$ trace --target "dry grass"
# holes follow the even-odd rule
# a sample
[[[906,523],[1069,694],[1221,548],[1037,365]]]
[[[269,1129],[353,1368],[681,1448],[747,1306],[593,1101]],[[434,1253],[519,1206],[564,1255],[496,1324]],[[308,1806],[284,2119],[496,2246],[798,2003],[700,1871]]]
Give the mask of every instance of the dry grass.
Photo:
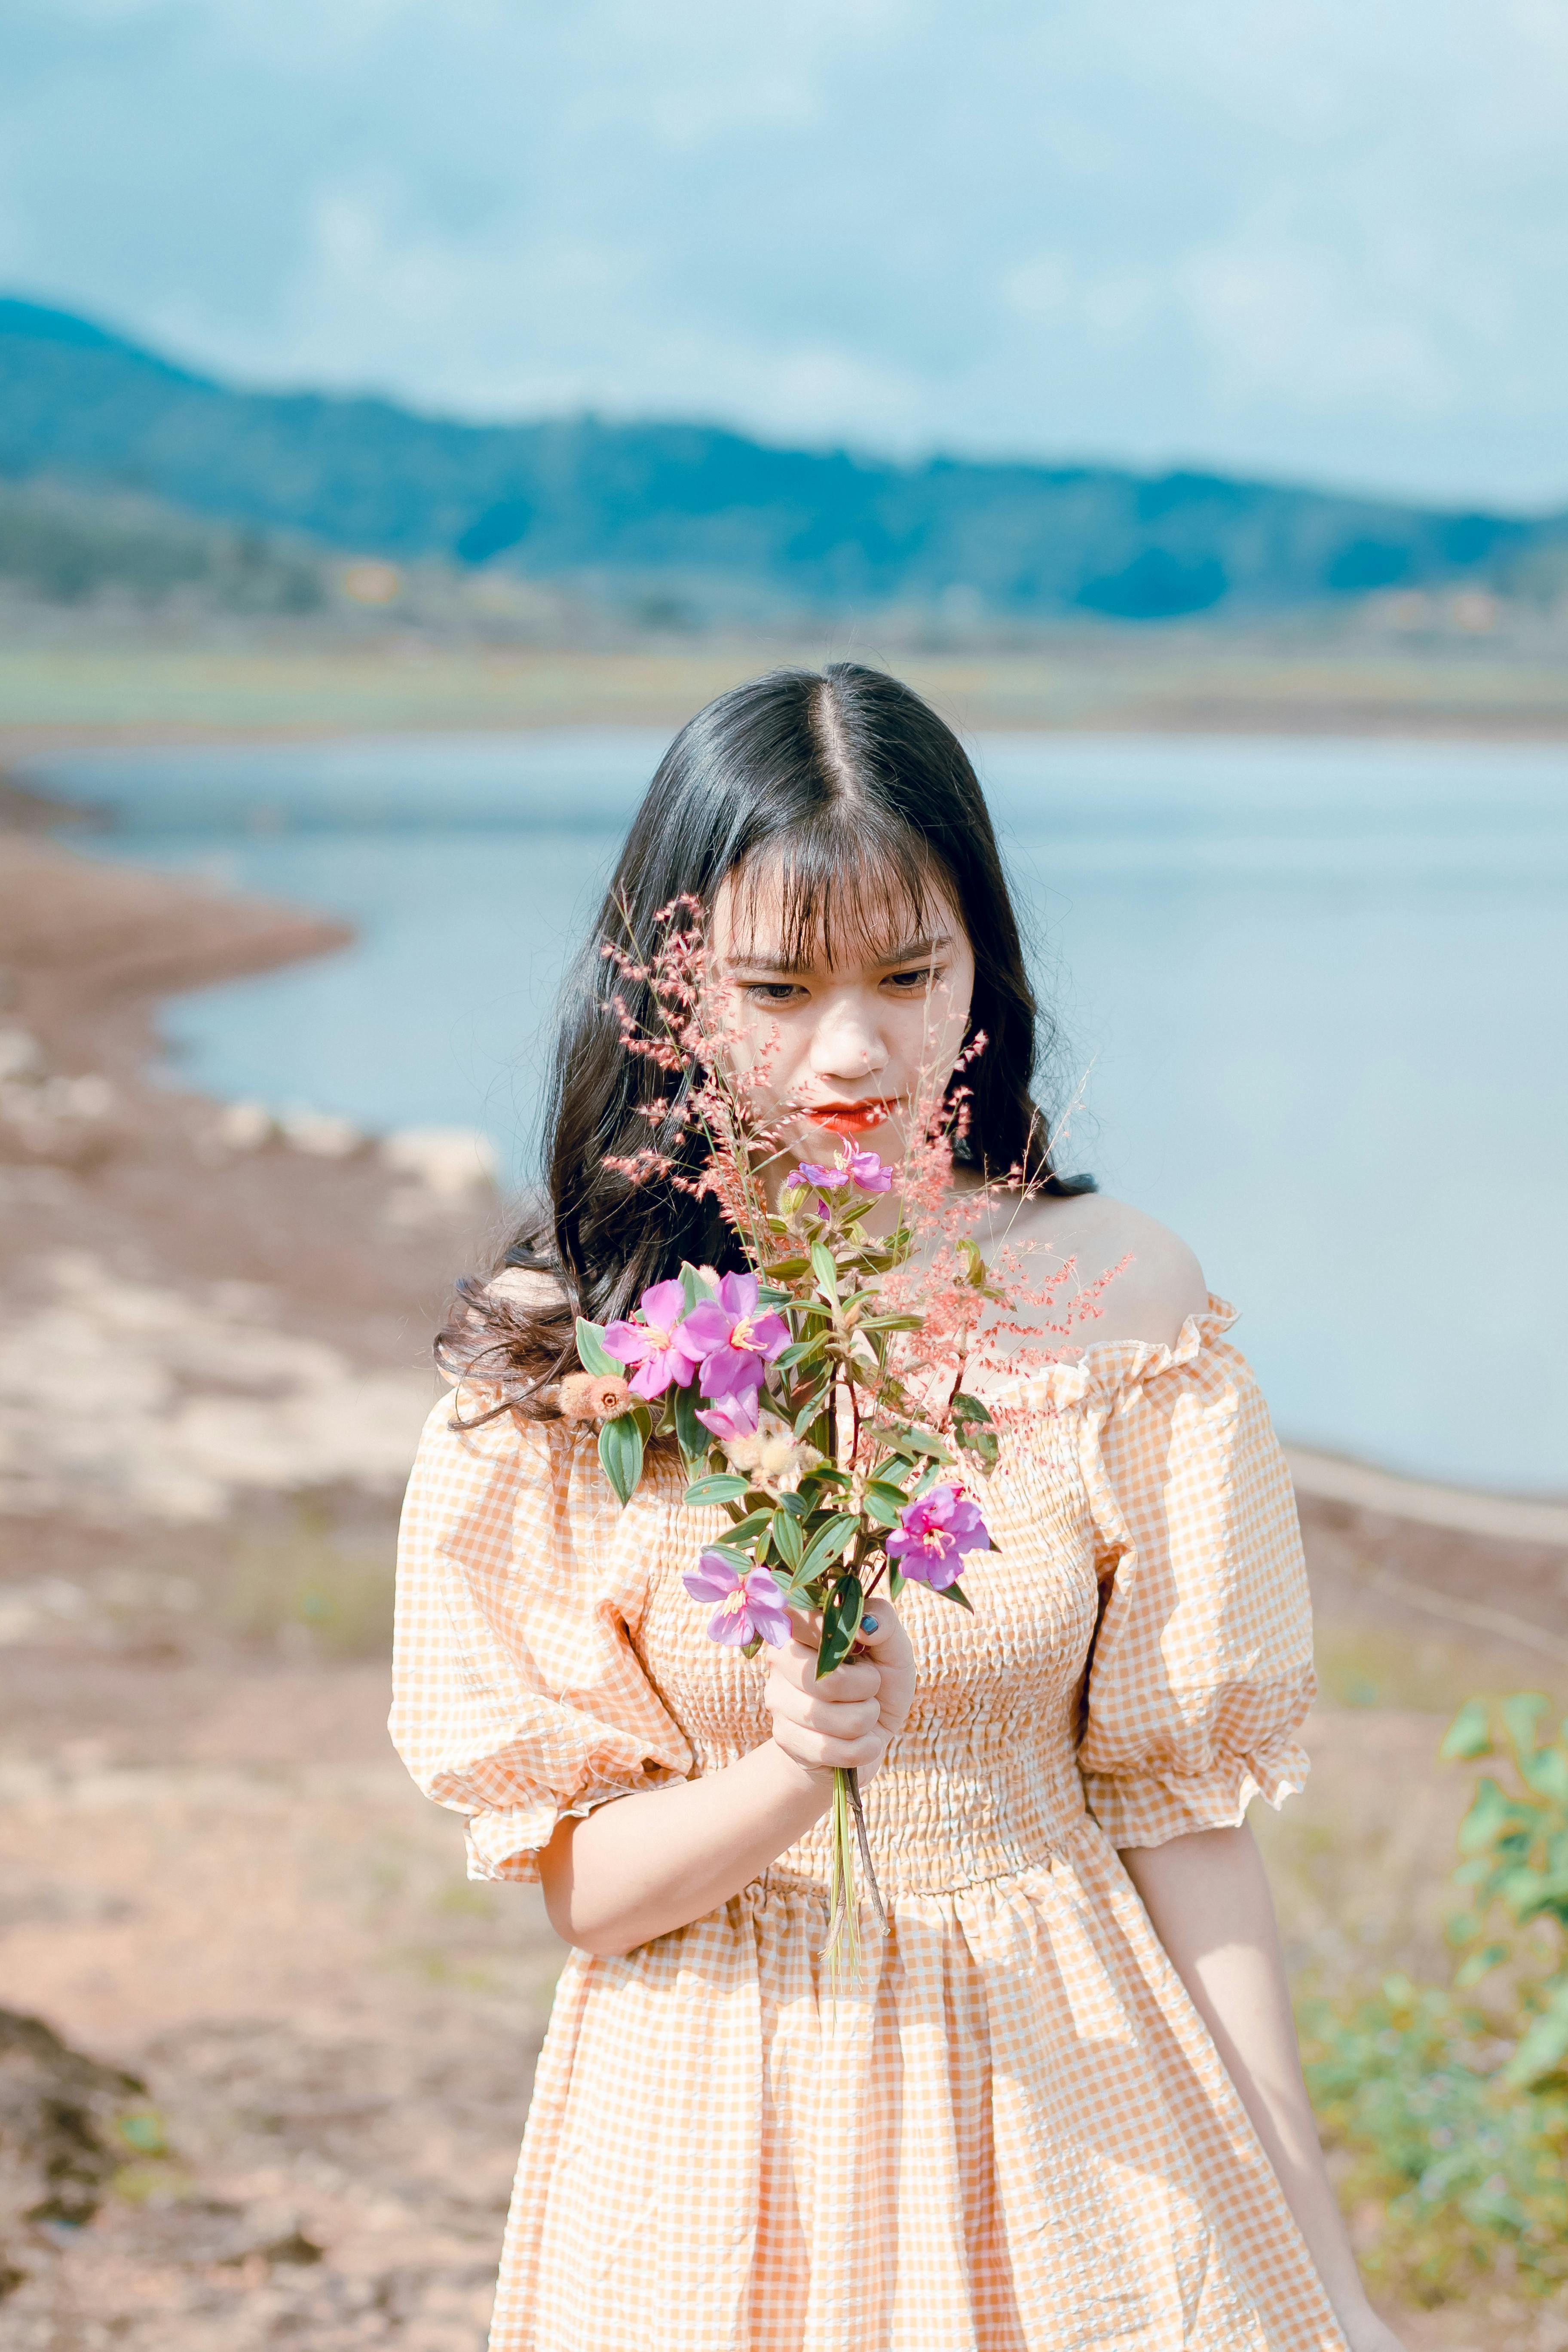
[[[0,649],[0,747],[19,752],[57,741],[468,729],[528,729],[582,723],[677,725],[718,691],[779,662],[850,657],[887,663],[966,728],[1530,735],[1568,733],[1568,677],[1556,646],[1477,641],[1415,646],[1382,641],[1338,622],[1270,634],[1184,627],[1146,632],[1064,631],[1019,647],[987,650],[939,649],[868,624],[847,624],[830,639],[738,639],[598,650],[447,644],[395,631],[359,645],[299,634],[202,642],[154,632],[134,641],[79,632]]]

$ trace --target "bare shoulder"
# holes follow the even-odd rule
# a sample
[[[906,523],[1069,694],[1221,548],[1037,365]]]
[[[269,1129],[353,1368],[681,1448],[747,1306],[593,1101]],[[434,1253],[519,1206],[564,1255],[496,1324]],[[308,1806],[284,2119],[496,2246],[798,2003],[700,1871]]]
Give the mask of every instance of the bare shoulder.
[[[1203,1311],[1208,1294],[1201,1267],[1194,1251],[1166,1225],[1131,1204],[1097,1193],[1062,1198],[1047,1194],[1021,1205],[1007,1238],[1032,1245],[1033,1270],[1025,1276],[1026,1287],[1038,1288],[1040,1279],[1070,1262],[1072,1270],[1059,1300],[1062,1306],[1109,1275],[1093,1319],[1080,1327],[1082,1344],[1131,1340],[1173,1345],[1188,1316]]]

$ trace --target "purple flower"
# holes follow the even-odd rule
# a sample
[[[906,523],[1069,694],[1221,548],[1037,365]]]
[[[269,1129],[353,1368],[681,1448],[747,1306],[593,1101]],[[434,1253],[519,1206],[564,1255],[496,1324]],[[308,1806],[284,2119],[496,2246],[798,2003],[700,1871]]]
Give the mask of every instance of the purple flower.
[[[875,1151],[848,1148],[845,1160],[830,1167],[814,1163],[800,1163],[796,1172],[799,1178],[821,1190],[837,1190],[849,1184],[868,1192],[885,1193],[893,1186],[894,1171]]]
[[[716,1300],[700,1302],[685,1319],[680,1342],[701,1352],[701,1391],[710,1401],[734,1398],[748,1392],[754,1401],[768,1366],[789,1344],[789,1328],[779,1315],[758,1313],[759,1285],[755,1275],[732,1273],[723,1276]]]
[[[964,1553],[989,1549],[990,1538],[976,1505],[957,1487],[942,1483],[901,1510],[900,1528],[885,1538],[885,1550],[905,1577],[940,1591],[955,1582],[963,1572]]]
[[[785,1646],[794,1633],[788,1612],[776,1584],[766,1570],[756,1568],[743,1575],[720,1553],[706,1550],[700,1555],[698,1569],[681,1579],[692,1598],[719,1604],[709,1622],[708,1633],[712,1641],[727,1645],[742,1645],[758,1634],[771,1646]]]
[[[883,1162],[875,1151],[851,1149],[847,1154],[847,1171],[850,1179],[858,1189],[874,1193],[884,1194],[889,1191],[894,1180],[894,1170]]]
[[[713,1404],[707,1410],[699,1410],[696,1418],[723,1443],[755,1434],[759,1424],[758,1391],[747,1389]]]
[[[689,1318],[682,1321],[686,1296],[679,1279],[649,1286],[641,1296],[638,1311],[642,1321],[615,1320],[606,1328],[602,1341],[606,1352],[626,1364],[638,1366],[629,1383],[635,1394],[650,1401],[663,1394],[669,1385],[687,1386],[702,1357],[702,1347],[689,1337]]]

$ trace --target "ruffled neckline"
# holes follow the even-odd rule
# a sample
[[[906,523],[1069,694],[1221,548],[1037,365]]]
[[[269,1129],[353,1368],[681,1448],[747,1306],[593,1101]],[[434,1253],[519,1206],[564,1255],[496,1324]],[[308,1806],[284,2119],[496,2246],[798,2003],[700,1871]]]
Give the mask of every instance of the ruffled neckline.
[[[1069,1404],[1115,1401],[1130,1389],[1193,1362],[1237,1320],[1237,1310],[1216,1295],[1209,1293],[1205,1309],[1187,1315],[1173,1343],[1110,1339],[1088,1346],[1077,1359],[1041,1365],[1036,1370],[1003,1375],[986,1381],[977,1393],[999,1402],[1048,1404],[1058,1409]]]

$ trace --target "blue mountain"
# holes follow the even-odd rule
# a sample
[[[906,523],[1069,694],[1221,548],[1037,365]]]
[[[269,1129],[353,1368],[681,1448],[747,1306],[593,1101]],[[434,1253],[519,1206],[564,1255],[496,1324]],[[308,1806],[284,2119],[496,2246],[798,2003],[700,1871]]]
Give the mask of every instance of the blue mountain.
[[[934,605],[1016,618],[1083,613],[1148,621],[1225,607],[1262,610],[1499,573],[1565,525],[1350,496],[1187,470],[1150,476],[1115,468],[949,459],[901,464],[844,452],[779,449],[717,427],[688,423],[608,424],[591,415],[491,426],[426,416],[382,399],[247,392],[189,371],[89,320],[20,299],[0,299],[0,477],[140,493],[208,518],[403,560],[437,555],[463,565],[506,564],[544,580],[605,590],[666,585],[713,612],[765,603],[824,610]]]

